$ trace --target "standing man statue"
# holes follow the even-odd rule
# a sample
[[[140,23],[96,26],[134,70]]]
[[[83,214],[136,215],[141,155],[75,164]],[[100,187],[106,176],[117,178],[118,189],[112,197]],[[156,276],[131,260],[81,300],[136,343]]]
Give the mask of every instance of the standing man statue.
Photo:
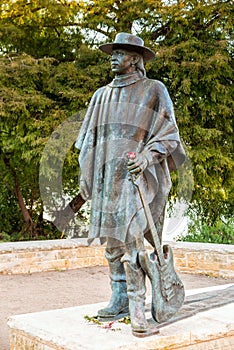
[[[110,301],[107,307],[98,311],[98,316],[105,319],[121,316],[129,312],[133,334],[143,334],[148,332],[148,325],[145,315],[145,272],[140,264],[139,253],[144,247],[144,237],[154,246],[154,242],[136,186],[130,179],[131,175],[140,177],[142,191],[150,208],[160,240],[162,235],[165,207],[171,185],[170,172],[183,163],[185,156],[180,140],[179,134],[174,115],[172,103],[166,88],[160,81],[147,79],[143,62],[153,59],[155,55],[149,48],[145,47],[142,39],[134,35],[126,33],[118,33],[113,43],[101,45],[100,50],[111,56],[111,68],[115,75],[114,80],[109,84],[97,90],[92,98],[77,141],[76,146],[80,151],[79,160],[81,170],[80,187],[80,193],[84,200],[91,199],[91,210],[89,242],[98,237],[102,243],[107,242],[106,251],[106,257],[109,265],[112,294]],[[131,159],[127,159],[128,152],[133,152],[136,156]]]

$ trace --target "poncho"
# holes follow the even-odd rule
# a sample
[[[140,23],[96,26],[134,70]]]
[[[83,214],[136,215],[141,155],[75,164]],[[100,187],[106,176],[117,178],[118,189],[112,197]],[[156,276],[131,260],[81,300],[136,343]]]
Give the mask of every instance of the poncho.
[[[142,204],[136,187],[130,179],[127,169],[127,152],[132,151],[147,151],[160,156],[146,169],[141,177],[141,185],[151,209],[155,222],[158,220],[164,208],[171,186],[170,171],[175,169],[184,162],[185,157],[174,115],[172,103],[166,88],[160,81],[148,79],[135,72],[129,75],[116,77],[110,84],[99,89],[95,92],[92,98],[75,146],[80,150],[79,157],[79,162],[81,170],[81,175],[91,199],[91,214],[90,219],[89,242],[98,237],[104,242],[106,237],[111,237],[124,242],[128,231],[131,226],[136,230],[147,231]]]

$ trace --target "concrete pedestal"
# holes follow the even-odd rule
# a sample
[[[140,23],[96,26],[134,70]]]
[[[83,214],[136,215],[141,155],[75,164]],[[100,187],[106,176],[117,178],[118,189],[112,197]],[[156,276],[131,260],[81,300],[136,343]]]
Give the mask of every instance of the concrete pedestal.
[[[198,313],[193,316],[183,319],[160,328],[160,334],[145,338],[137,338],[132,335],[131,330],[131,326],[116,321],[111,326],[107,323],[101,325],[89,322],[85,318],[86,315],[91,316],[97,315],[97,311],[107,303],[95,304],[56,310],[15,316],[10,318],[8,324],[11,330],[11,350],[77,350],[81,349],[90,350],[115,350],[120,349],[129,350],[138,349],[136,350],[169,349],[209,350],[216,349],[229,350],[234,349],[234,303],[230,303],[226,305]],[[206,291],[223,289],[224,298],[226,285],[191,291],[186,293],[188,295],[200,293]]]

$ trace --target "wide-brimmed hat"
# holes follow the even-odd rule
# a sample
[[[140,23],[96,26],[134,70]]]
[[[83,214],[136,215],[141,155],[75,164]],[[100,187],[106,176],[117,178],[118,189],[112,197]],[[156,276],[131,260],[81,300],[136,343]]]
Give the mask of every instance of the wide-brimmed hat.
[[[126,49],[126,50],[130,51],[134,51],[142,55],[145,62],[150,60],[154,58],[155,57],[155,53],[151,50],[148,48],[144,46],[144,41],[139,37],[132,34],[122,32],[117,34],[113,43],[107,43],[100,46],[99,49],[105,53],[111,55],[113,51],[114,50],[120,48]]]

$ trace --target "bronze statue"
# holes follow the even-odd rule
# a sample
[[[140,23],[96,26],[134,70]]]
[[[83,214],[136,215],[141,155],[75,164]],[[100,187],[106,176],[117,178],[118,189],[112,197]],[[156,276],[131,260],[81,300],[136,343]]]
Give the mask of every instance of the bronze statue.
[[[171,186],[170,172],[184,162],[185,157],[174,115],[172,103],[166,88],[161,81],[147,79],[143,63],[154,58],[155,54],[145,46],[142,39],[134,35],[126,33],[118,33],[113,43],[101,45],[100,49],[111,57],[111,68],[115,75],[114,80],[109,84],[97,90],[92,98],[77,141],[75,146],[80,150],[79,161],[81,170],[80,195],[85,200],[91,199],[91,210],[89,243],[98,237],[102,243],[106,242],[106,257],[109,264],[112,293],[111,299],[107,307],[98,311],[98,316],[104,320],[130,314],[133,335],[142,336],[152,334],[145,316],[145,275],[149,275],[152,285],[152,316],[158,322],[163,322],[174,314],[183,303],[184,293],[183,286],[173,267],[172,253],[169,246],[160,247],[166,202]],[[155,250],[149,258],[144,246],[145,237]]]

